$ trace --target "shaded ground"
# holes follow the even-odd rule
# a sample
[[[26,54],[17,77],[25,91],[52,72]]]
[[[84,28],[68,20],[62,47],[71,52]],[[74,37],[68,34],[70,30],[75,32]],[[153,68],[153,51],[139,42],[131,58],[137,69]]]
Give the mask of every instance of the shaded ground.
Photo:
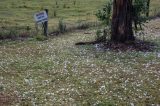
[[[142,41],[143,40],[137,40],[133,43],[128,43],[122,44],[120,43],[116,44],[118,43],[109,42],[104,44],[103,47],[103,48],[107,50],[120,51],[124,52],[129,51],[137,51],[146,52],[150,52],[154,51],[155,48],[154,48],[156,45],[154,43]]]

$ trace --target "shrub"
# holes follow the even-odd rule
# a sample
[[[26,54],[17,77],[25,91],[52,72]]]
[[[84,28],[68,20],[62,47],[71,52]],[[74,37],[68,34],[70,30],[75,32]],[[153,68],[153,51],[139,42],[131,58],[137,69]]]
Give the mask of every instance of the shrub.
[[[104,24],[109,25],[111,21],[112,7],[112,1],[111,0],[107,2],[102,9],[98,10],[96,14],[97,18],[104,23]]]

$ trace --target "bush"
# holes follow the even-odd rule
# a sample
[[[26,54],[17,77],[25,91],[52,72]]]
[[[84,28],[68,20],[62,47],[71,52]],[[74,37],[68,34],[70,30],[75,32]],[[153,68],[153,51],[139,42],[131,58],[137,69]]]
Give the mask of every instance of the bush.
[[[111,0],[107,2],[102,9],[98,10],[96,14],[97,18],[101,21],[105,23],[103,24],[109,25],[111,21],[112,7],[112,1]]]

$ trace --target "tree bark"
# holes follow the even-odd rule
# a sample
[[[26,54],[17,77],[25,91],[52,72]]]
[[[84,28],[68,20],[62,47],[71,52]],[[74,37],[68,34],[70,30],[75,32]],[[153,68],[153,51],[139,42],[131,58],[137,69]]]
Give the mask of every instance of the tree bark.
[[[134,34],[133,36],[132,23],[132,0],[114,0],[113,3],[113,12],[112,19],[111,34],[111,40],[115,42],[119,42],[134,41],[135,39]]]

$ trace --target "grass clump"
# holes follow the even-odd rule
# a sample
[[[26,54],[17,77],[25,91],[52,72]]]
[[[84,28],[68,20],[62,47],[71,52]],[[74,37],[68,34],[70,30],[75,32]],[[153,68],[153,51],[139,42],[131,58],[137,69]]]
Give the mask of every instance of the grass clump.
[[[10,39],[14,40],[15,39],[19,36],[17,31],[13,29],[9,29],[11,30],[4,30],[0,31],[0,39],[3,39],[1,40],[6,39]]]
[[[47,37],[43,35],[39,35],[35,36],[35,39],[38,41],[43,41],[47,40]]]
[[[84,21],[82,21],[78,22],[77,30],[78,29],[87,29],[91,26],[90,25],[89,23]]]
[[[102,32],[99,28],[96,32],[96,40],[99,40],[102,35]]]
[[[95,106],[115,106],[115,105],[109,102],[105,102],[107,101],[100,103],[99,103]]]

